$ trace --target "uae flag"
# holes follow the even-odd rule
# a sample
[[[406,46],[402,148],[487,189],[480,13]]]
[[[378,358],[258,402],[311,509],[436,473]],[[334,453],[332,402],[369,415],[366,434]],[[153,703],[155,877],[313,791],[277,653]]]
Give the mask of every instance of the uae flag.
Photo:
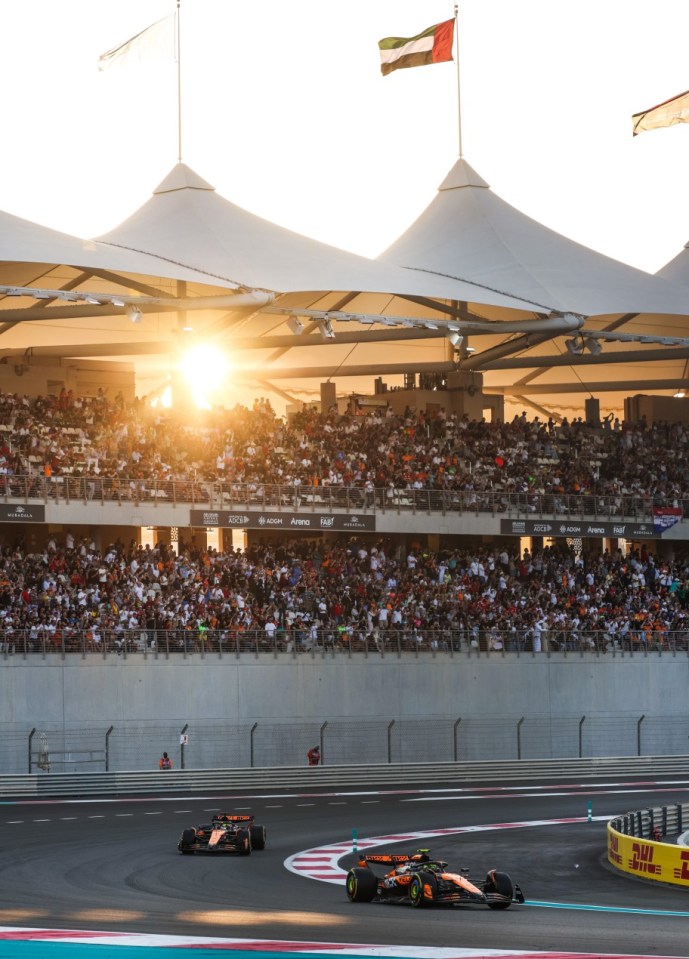
[[[425,65],[453,60],[452,49],[455,21],[452,19],[432,26],[413,38],[388,37],[379,41],[382,74],[386,75],[397,69]]]
[[[643,131],[656,129],[682,123],[689,122],[689,90],[647,110],[632,115],[633,131],[634,136]]]

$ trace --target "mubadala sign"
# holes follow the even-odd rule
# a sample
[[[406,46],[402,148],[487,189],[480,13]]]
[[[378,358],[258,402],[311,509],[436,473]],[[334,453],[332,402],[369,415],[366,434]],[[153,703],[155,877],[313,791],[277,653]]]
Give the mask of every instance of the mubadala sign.
[[[189,526],[196,527],[246,528],[289,530],[375,531],[376,527],[375,514],[343,514],[284,511],[212,511],[191,509]]]
[[[45,522],[45,506],[41,505],[22,505],[0,504],[0,522],[10,522],[21,523],[34,522],[41,523]]]

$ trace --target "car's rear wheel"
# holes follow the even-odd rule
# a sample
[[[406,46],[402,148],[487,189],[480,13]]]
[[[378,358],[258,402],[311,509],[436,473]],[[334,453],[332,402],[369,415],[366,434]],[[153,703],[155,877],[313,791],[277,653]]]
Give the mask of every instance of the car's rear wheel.
[[[183,830],[183,832],[178,847],[182,854],[189,855],[194,854],[194,847],[196,840],[196,831],[193,827]]]
[[[250,855],[252,850],[251,845],[251,840],[249,832],[247,829],[242,829],[237,831],[237,851],[240,856],[246,856]]]
[[[346,882],[346,893],[350,901],[355,902],[371,902],[374,898],[377,892],[378,882],[374,873],[369,869],[365,867],[354,867],[348,871]]]
[[[420,873],[413,876],[409,885],[409,899],[412,906],[416,908],[421,908],[429,904],[429,900],[425,898],[424,891],[424,885],[428,883],[433,877]]]
[[[266,843],[266,830],[264,826],[260,825],[251,825],[250,830],[250,837],[251,845],[253,850],[264,850]]]
[[[487,905],[492,909],[507,909],[511,905],[514,895],[514,889],[512,881],[508,874],[494,870],[490,870],[487,874],[484,886],[484,893],[486,897]]]

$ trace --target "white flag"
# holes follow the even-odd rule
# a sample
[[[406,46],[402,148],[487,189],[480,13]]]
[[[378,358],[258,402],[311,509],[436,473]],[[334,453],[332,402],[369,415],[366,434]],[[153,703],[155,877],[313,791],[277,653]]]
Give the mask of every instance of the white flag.
[[[140,62],[157,59],[175,59],[175,14],[171,14],[153,24],[124,43],[108,51],[99,57],[98,66],[101,71],[113,66]]]
[[[632,119],[634,136],[643,131],[651,130],[689,122],[689,90],[649,109],[633,115]]]

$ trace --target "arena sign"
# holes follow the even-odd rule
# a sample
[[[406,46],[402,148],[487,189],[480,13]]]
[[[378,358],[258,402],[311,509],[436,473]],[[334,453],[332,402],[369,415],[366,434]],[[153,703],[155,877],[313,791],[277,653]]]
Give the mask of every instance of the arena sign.
[[[568,518],[563,520],[519,520],[501,519],[501,533],[506,535],[525,536],[569,537],[591,537],[637,539],[660,538],[661,532],[655,529],[653,523],[610,522],[593,520],[589,521],[572,520]]]
[[[366,515],[351,513],[342,514],[324,513],[304,513],[288,511],[200,510],[191,509],[190,514],[190,526],[195,527],[247,528],[258,529],[325,531],[376,531],[375,515]]]
[[[14,522],[19,523],[34,522],[41,523],[45,522],[45,506],[41,505],[22,505],[0,504],[0,522]]]

